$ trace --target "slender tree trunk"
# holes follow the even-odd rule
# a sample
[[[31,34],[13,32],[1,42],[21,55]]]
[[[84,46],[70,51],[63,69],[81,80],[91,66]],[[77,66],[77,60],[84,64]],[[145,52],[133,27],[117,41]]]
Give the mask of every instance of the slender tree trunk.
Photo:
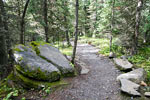
[[[147,43],[147,38],[149,30],[147,30],[144,34],[144,41],[142,42]]]
[[[66,35],[67,45],[70,46],[71,45],[69,36],[68,31],[68,25],[66,25],[66,33],[65,31]],[[67,19],[65,15],[64,18],[65,22],[67,22]]]
[[[78,14],[79,4],[78,0],[76,0],[76,23],[75,30],[76,28],[75,33],[74,47],[73,49],[72,62],[71,60],[72,64],[74,64],[76,53],[77,44],[78,36]]]
[[[11,43],[10,39],[11,41],[10,37],[10,33],[8,29],[8,21],[7,23],[8,18],[6,14],[6,12],[4,8],[4,4],[3,1],[0,1],[1,6],[0,7],[2,14],[4,18],[3,17],[4,21],[3,19],[4,28],[6,32],[6,38],[7,50],[8,54],[9,53],[11,49]]]
[[[0,44],[0,65],[5,65],[8,63],[8,56],[6,42],[6,37],[5,39],[6,35],[6,31],[8,30],[5,30],[5,27],[4,22],[6,21],[2,21],[6,18],[3,18],[7,16],[4,16],[4,12],[5,14],[4,10],[3,6],[4,8],[3,3],[3,2],[4,1],[0,0],[0,6],[1,4],[0,9],[0,41],[1,39]],[[0,71],[1,71],[4,69],[0,66]]]
[[[21,27],[21,31],[20,38],[20,43],[22,44],[26,44],[23,42],[25,42],[24,38],[25,40],[25,33],[24,35],[25,31],[25,17],[28,6],[28,5],[30,1],[31,0],[27,0],[26,4],[25,5],[24,9],[21,20],[21,25],[20,23]]]
[[[84,3],[85,3],[84,6],[84,11],[85,15],[84,24],[85,30],[84,28],[85,32],[85,35],[89,37],[91,37],[90,28],[90,24],[89,20],[90,12],[88,11],[89,7],[89,5],[85,4],[89,1],[85,0]]]
[[[113,0],[112,8],[112,12],[111,25],[111,29],[110,42],[110,52],[112,52],[112,43],[113,35],[112,37],[114,25],[114,12],[115,0]]]
[[[66,35],[67,45],[70,46],[71,45],[69,36],[68,32],[68,28],[66,31]]]
[[[141,13],[143,4],[143,0],[138,0],[138,4],[136,10],[136,21],[135,19],[136,22],[135,27],[135,31],[133,43],[132,50],[132,55],[137,54],[138,42],[139,31],[140,25]]]
[[[48,10],[47,5],[47,0],[44,0],[44,12],[43,10],[44,14],[44,19],[45,25],[44,23],[45,36],[45,40],[48,44],[49,41],[48,32],[48,20],[47,16],[48,18],[47,14]]]
[[[94,22],[95,20],[94,24],[94,28],[95,32],[94,31],[92,37],[95,38],[97,33],[97,8],[98,10],[97,4],[97,0],[93,1],[96,3],[95,15],[95,19]]]

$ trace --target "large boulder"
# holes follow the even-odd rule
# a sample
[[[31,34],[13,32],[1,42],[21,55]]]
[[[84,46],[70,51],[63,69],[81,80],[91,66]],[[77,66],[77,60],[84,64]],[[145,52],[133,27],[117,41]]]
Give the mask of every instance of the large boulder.
[[[69,63],[69,62],[65,57],[58,49],[47,44],[43,44],[45,45],[40,45],[38,46],[39,52],[39,56],[40,56],[56,66],[61,72],[63,76],[67,76],[74,75],[74,69]]]
[[[119,75],[117,78],[118,82],[119,81],[122,79],[127,79],[132,81],[136,83],[140,83],[140,82],[145,80],[146,74],[145,70],[142,68],[138,68],[140,69],[136,69],[130,72],[123,74]]]
[[[141,94],[136,90],[139,90],[140,85],[137,84],[132,82],[133,81],[130,81],[126,79],[122,79],[120,80],[121,84],[121,91],[122,91],[130,95],[137,96],[141,96]]]
[[[123,71],[127,70],[131,70],[133,66],[127,59],[113,58],[115,59],[113,59],[118,68]]]
[[[46,81],[47,81],[51,82],[56,81],[60,79],[60,71],[52,64],[38,56],[36,54],[33,50],[28,47],[26,47],[22,45],[18,45],[14,50],[14,57],[17,64],[15,67],[17,71],[23,75],[35,80]]]

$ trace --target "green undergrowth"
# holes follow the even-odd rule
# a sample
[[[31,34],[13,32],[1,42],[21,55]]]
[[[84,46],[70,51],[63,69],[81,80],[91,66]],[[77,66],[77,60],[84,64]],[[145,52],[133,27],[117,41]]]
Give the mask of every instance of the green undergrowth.
[[[55,47],[58,47],[58,48],[62,54],[69,56],[71,56],[72,55],[73,47],[71,46],[61,44],[58,46],[56,43]]]
[[[130,59],[127,59],[137,67],[140,68],[142,68],[140,67],[144,68],[147,73],[147,82],[149,82],[150,84],[150,47],[142,47],[144,48],[140,48],[137,55],[135,55],[128,58]]]
[[[39,68],[33,71],[25,71],[21,66],[17,65],[15,65],[15,69],[19,72],[26,76],[39,80],[47,80],[51,79],[55,80],[53,79],[58,80],[60,77],[60,73],[58,72],[54,72],[50,74],[46,75],[46,73],[44,72]],[[27,69],[27,68],[26,67],[26,69]],[[57,76],[57,77],[56,78],[56,76]]]
[[[0,82],[0,98],[2,98],[2,100],[13,100],[13,98],[26,93],[28,92],[28,89],[30,89],[34,88],[36,90],[40,90],[38,91],[44,90],[44,92],[48,94],[50,93],[50,89],[52,88],[54,89],[58,87],[63,85],[67,85],[68,83],[62,80],[54,82],[49,83],[51,82],[38,81],[30,79],[29,78],[24,76],[20,73],[16,71],[15,71],[11,73],[8,77],[1,81]],[[25,100],[24,97],[22,97],[23,99],[21,100]]]

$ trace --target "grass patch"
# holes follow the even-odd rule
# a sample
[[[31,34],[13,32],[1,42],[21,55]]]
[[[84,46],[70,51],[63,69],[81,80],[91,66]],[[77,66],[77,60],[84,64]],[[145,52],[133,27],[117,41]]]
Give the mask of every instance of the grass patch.
[[[72,46],[67,46],[67,44],[63,45],[64,44],[60,44],[59,47],[57,43],[56,45],[53,45],[58,48],[62,54],[69,56],[73,55],[72,54],[73,48]]]

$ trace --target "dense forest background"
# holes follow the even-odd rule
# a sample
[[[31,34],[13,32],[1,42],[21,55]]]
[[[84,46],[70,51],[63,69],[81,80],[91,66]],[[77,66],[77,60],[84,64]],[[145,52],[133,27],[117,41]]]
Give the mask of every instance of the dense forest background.
[[[58,48],[63,54],[68,56],[72,56],[72,62],[74,65],[76,51],[77,41],[90,44],[100,48],[99,53],[109,57],[111,53],[118,57],[125,55],[130,62],[137,68],[141,67],[145,69],[147,73],[146,83],[150,83],[150,0],[0,0],[0,80],[4,79],[13,69],[14,64],[13,49],[16,45],[20,44],[24,45],[28,45],[31,41],[44,42],[48,43]],[[72,47],[73,40],[75,45]]]
[[[4,71],[9,72],[12,68],[12,52],[13,54],[12,48],[17,44],[27,44],[32,41],[44,41],[51,44],[60,46],[66,40],[69,47],[71,45],[70,41],[75,39],[74,38],[76,32],[79,37],[85,37],[98,39],[107,38],[109,41],[109,49],[102,53],[111,52],[119,52],[119,54],[132,55],[130,61],[138,64],[142,61],[146,59],[146,66],[150,65],[149,61],[149,57],[147,54],[150,50],[149,46],[150,42],[150,0],[79,0],[79,5],[76,4],[75,0],[0,0],[0,59],[0,63],[1,67],[0,68],[2,76],[4,75]]]

